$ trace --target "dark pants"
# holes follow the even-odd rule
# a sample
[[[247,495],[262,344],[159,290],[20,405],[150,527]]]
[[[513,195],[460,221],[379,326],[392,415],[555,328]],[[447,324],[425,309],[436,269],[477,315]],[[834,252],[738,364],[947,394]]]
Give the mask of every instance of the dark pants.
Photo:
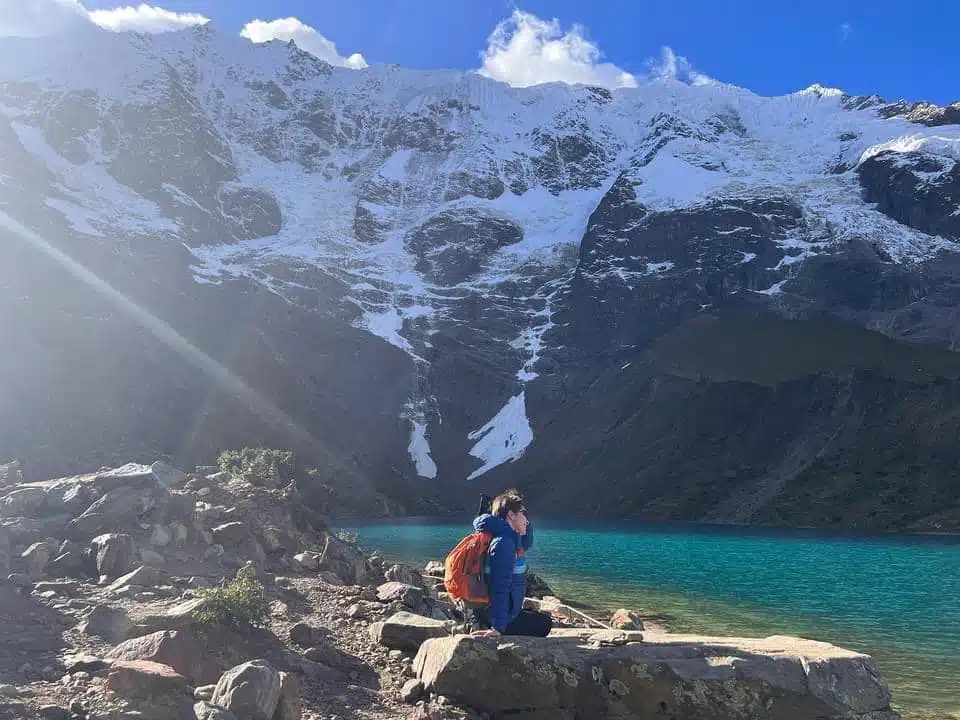
[[[506,628],[503,634],[515,636],[546,637],[552,629],[552,620],[549,615],[529,610],[521,610],[520,614]],[[485,607],[476,611],[475,617],[479,629],[490,629],[490,625]]]

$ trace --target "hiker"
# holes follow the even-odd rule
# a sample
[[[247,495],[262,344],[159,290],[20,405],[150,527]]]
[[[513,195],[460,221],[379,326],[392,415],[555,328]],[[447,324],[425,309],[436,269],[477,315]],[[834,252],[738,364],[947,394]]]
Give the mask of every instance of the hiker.
[[[478,608],[473,616],[476,624],[480,629],[471,634],[480,637],[495,637],[501,635],[547,637],[552,627],[550,615],[523,609],[526,587],[527,553],[533,546],[533,531],[528,519],[523,499],[516,490],[508,490],[492,500],[489,513],[482,513],[473,521],[476,532],[487,532],[493,535],[484,564],[489,600],[485,607]]]

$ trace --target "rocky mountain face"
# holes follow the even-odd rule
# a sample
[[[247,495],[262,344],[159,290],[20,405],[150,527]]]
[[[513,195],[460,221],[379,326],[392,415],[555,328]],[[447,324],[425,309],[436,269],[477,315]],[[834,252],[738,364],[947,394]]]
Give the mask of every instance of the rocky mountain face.
[[[53,45],[13,38],[0,41],[0,300],[4,341],[0,362],[0,456],[21,459],[28,476],[48,477],[135,458],[166,457],[184,465],[208,462],[220,448],[260,444],[293,448],[348,500],[349,513],[379,515],[473,507],[478,491],[519,483],[535,506],[553,514],[922,529],[960,528],[960,491],[956,486],[960,359],[960,106],[892,103],[818,87],[772,99],[719,83],[693,86],[666,79],[619,91],[557,84],[516,90],[470,73],[335,69],[290,44],[254,45],[209,27],[150,37],[81,30]]]

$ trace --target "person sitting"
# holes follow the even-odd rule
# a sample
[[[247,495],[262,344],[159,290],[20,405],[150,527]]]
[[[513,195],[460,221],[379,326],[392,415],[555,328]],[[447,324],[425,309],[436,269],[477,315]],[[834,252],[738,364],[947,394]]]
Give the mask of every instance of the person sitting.
[[[504,635],[546,637],[552,629],[552,620],[549,615],[523,609],[526,588],[527,552],[533,547],[533,532],[522,497],[514,490],[509,490],[493,499],[489,513],[480,514],[473,522],[476,531],[492,533],[493,537],[484,565],[484,574],[488,582],[489,603],[475,612],[474,621],[480,629],[471,634],[481,637],[493,637]]]

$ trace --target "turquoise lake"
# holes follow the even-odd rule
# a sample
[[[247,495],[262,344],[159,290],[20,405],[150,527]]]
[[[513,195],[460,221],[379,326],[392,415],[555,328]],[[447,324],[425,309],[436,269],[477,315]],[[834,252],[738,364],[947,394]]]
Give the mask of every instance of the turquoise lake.
[[[960,538],[933,536],[862,537],[825,535],[815,532],[693,526],[586,525],[544,525],[536,524],[535,546],[530,557],[531,570],[543,576],[562,598],[605,611],[628,607],[677,631],[755,636],[786,634],[821,640],[873,655],[892,689],[895,707],[909,720],[960,719]],[[427,560],[441,559],[469,529],[469,520],[455,524],[414,520],[349,528],[367,551],[378,550],[386,558],[422,566]]]

